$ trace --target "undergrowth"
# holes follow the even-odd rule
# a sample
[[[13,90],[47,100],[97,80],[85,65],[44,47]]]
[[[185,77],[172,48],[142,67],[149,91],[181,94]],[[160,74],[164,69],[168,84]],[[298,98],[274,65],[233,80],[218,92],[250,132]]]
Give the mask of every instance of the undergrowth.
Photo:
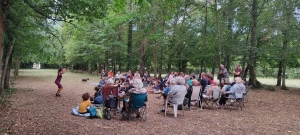
[[[15,88],[8,88],[10,89],[5,89],[4,92],[0,97],[0,108],[5,107],[11,104],[10,103],[8,100],[12,95],[13,94],[18,90]]]

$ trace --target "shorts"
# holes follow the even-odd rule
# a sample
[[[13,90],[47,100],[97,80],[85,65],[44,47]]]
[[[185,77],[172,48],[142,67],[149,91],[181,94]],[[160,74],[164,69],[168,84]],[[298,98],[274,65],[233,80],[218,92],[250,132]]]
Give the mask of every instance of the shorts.
[[[60,82],[55,82],[55,84],[59,87],[57,88],[62,88],[63,87]]]
[[[221,83],[225,84],[229,84],[229,78],[221,78]]]
[[[168,94],[167,93],[163,93],[162,95],[164,99],[166,99]]]

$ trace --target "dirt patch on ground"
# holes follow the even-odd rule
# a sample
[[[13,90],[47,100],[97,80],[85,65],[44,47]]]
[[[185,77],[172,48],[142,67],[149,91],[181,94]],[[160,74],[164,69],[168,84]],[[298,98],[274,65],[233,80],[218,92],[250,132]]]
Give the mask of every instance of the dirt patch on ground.
[[[198,134],[293,134],[300,134],[300,112],[299,101],[300,91],[297,89],[286,91],[278,90],[274,91],[262,90],[251,90],[249,93],[249,102],[246,103],[242,111],[238,110],[233,106],[228,109],[205,109],[201,110],[195,107],[190,110],[185,111],[184,117],[182,111],[178,111],[178,118],[174,118],[172,108],[169,109],[167,117],[164,117],[163,113],[159,112],[162,107],[162,99],[156,99],[157,94],[149,94],[149,101],[147,111],[148,119],[146,122],[140,121],[123,121],[120,116],[113,116],[112,120],[98,119],[90,119],[74,116],[70,113],[72,108],[77,106],[81,99],[81,95],[86,92],[93,94],[93,89],[94,85],[89,83],[96,83],[99,81],[99,77],[82,74],[77,74],[68,72],[63,75],[62,83],[64,87],[61,98],[54,97],[57,89],[54,83],[56,72],[55,70],[26,70],[21,72],[21,77],[18,78],[14,87],[21,89],[10,99],[12,106],[1,110],[0,134],[22,134],[26,135],[31,134],[67,134],[71,135],[80,134]],[[90,78],[88,83],[81,83],[81,78]]]

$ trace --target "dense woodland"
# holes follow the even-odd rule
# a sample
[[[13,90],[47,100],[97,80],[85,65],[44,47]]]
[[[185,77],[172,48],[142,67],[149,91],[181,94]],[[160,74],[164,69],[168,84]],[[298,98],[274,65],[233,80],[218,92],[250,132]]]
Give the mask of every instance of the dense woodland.
[[[1,78],[0,93],[9,87],[10,72],[14,70],[14,76],[18,76],[18,68],[31,66],[33,62],[40,62],[46,68],[68,67],[73,70],[84,70],[91,73],[98,72],[102,69],[116,71],[139,70],[141,74],[148,70],[156,76],[172,71],[180,71],[188,73],[210,72],[217,74],[219,65],[223,63],[230,73],[235,67],[235,63],[241,63],[243,71],[243,76],[249,78],[249,83],[257,87],[260,85],[256,78],[257,76],[274,77],[278,79],[277,85],[286,90],[285,81],[286,75],[296,78],[300,76],[299,68],[300,62],[299,56],[300,34],[300,0],[295,0],[0,0],[0,62],[2,74]]]

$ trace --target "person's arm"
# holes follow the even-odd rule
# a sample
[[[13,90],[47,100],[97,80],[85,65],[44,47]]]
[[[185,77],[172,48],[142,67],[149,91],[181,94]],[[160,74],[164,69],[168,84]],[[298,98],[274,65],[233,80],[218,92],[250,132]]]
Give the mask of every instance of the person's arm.
[[[236,88],[236,85],[233,85],[230,89],[230,90],[225,92],[225,93],[230,94],[231,92],[231,94],[235,92]]]

